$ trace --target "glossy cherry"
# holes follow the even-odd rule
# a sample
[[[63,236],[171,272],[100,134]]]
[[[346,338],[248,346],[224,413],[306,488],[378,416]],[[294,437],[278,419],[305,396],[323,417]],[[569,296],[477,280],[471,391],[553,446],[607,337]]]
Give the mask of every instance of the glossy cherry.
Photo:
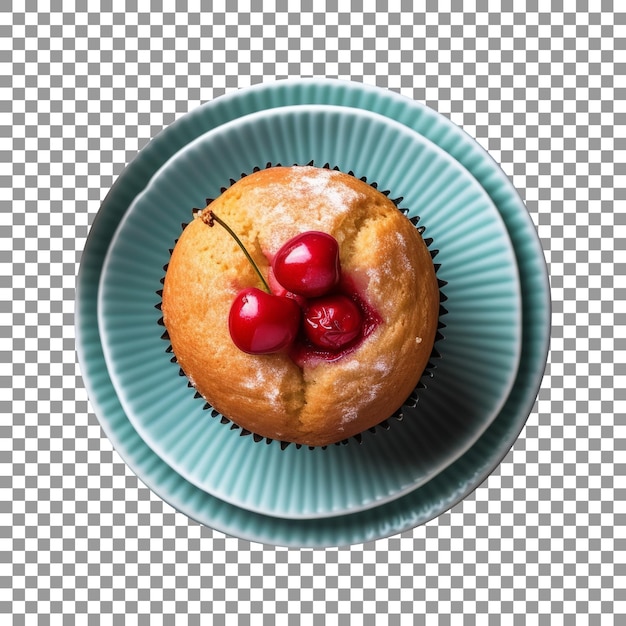
[[[228,324],[232,341],[240,350],[252,354],[267,354],[282,351],[293,343],[300,329],[302,314],[299,304],[292,298],[273,294],[258,266],[236,233],[212,211],[209,211],[200,218],[211,228],[216,223],[220,224],[237,243],[255,271],[264,290],[253,287],[245,288],[238,292],[230,308]]]
[[[363,329],[363,316],[359,308],[351,298],[341,294],[320,297],[310,301],[304,312],[304,321],[303,326],[306,337],[314,345],[320,348],[335,350],[339,350],[354,341],[361,333]]]
[[[305,308],[307,301],[305,297],[293,293],[284,288],[278,281],[275,276],[272,267],[270,266],[268,271],[267,282],[272,294],[280,296],[284,296],[295,300],[301,308]]]
[[[309,298],[320,296],[327,293],[338,284],[340,277],[339,247],[335,238],[326,233],[318,231],[307,231],[292,238],[283,245],[275,256],[272,262],[272,268],[276,279],[286,290],[295,294]]]
[[[244,289],[238,293],[231,306],[229,317],[229,331],[234,344],[242,351],[252,354],[267,354],[280,351],[288,347],[294,340],[299,331],[302,313],[299,306],[294,299],[282,296],[272,295],[253,287]]]

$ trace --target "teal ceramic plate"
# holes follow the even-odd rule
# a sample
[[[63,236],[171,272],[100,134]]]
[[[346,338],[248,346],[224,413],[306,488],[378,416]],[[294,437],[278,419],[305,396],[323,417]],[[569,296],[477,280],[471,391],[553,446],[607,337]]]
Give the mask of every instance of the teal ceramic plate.
[[[315,79],[277,82],[225,95],[187,114],[156,137],[123,172],[107,196],[93,224],[83,254],[77,285],[76,330],[78,359],[91,403],[104,431],[121,457],[145,484],[170,505],[196,521],[230,535],[267,544],[317,548],[366,542],[403,532],[437,517],[469,495],[497,467],[517,438],[535,402],[544,371],[549,341],[550,317],[549,283],[544,258],[534,225],[521,200],[503,171],[469,135],[430,108],[388,91],[356,83]],[[370,510],[338,517],[298,520],[266,516],[233,506],[201,490],[172,470],[138,435],[123,410],[107,371],[99,333],[97,314],[98,288],[104,260],[114,233],[133,200],[144,189],[154,174],[172,155],[201,134],[241,116],[269,108],[297,104],[330,104],[368,109],[398,120],[446,150],[476,178],[493,200],[507,227],[517,258],[522,296],[522,352],[514,386],[503,408],[480,438],[464,455],[430,481],[402,497]]]
[[[521,305],[517,266],[511,242],[499,213],[478,182],[453,158],[417,133],[387,117],[359,109],[320,105],[299,105],[246,115],[200,136],[172,157],[158,172],[128,210],[110,246],[101,277],[99,322],[108,369],[125,413],[141,437],[167,463],[185,479],[222,500],[256,512],[282,517],[303,518],[344,514],[376,506],[422,485],[464,453],[497,415],[510,392],[518,368],[521,343]],[[216,197],[229,180],[268,162],[285,164],[310,162],[330,163],[376,183],[409,209],[409,216],[417,215],[437,250],[438,276],[446,282],[445,339],[439,343],[435,376],[420,393],[417,409],[400,423],[392,420],[389,431],[364,432],[361,444],[352,439],[347,445],[312,450],[290,446],[284,450],[278,441],[257,442],[211,417],[169,358],[154,304],[171,245],[180,234],[181,222],[190,220],[192,207],[203,206],[205,197]]]

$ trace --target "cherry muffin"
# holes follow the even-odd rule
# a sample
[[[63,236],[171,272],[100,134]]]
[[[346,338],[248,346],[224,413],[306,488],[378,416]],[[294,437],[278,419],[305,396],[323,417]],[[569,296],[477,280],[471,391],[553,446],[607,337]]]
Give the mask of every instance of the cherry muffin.
[[[266,438],[312,446],[322,446],[341,441],[376,426],[401,407],[418,382],[428,362],[438,328],[439,288],[430,252],[417,229],[386,195],[354,176],[330,169],[308,166],[268,167],[240,179],[202,210],[183,231],[174,248],[165,277],[162,296],[163,321],[177,362],[191,383],[213,408],[242,428]]]

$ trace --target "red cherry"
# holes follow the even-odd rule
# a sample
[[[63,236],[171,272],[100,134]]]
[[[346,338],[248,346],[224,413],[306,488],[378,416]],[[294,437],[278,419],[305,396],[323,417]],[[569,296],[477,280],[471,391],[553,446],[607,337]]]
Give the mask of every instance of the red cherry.
[[[340,277],[339,247],[337,242],[331,235],[317,231],[308,231],[294,237],[284,244],[273,259],[272,266],[275,277],[286,290],[299,295],[311,298],[325,294],[338,284]]]
[[[304,330],[307,337],[315,346],[326,349],[339,350],[357,338],[363,330],[363,316],[359,308],[351,299],[344,295],[338,294],[323,297],[310,301],[304,313]]]
[[[268,272],[267,282],[272,294],[279,296],[284,296],[295,300],[301,308],[305,308],[307,300],[302,296],[293,293],[284,288],[278,281],[275,276],[272,268],[270,265]]]
[[[239,349],[249,354],[267,354],[280,351],[289,346],[294,340],[299,330],[301,318],[301,310],[295,300],[282,296],[271,295],[257,288],[246,288],[238,293],[231,307],[229,315],[229,329],[232,340]]]

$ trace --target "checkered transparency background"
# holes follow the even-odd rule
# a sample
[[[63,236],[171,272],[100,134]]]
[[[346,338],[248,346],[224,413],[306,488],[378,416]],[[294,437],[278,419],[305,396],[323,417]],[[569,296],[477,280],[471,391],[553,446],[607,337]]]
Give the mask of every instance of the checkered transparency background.
[[[197,2],[15,1],[0,6],[0,194],[2,227],[1,260],[1,510],[0,623],[172,623],[174,615],[194,623],[222,623],[337,624],[351,614],[353,624],[439,623],[444,624],[626,624],[626,332],[626,233],[626,12],[619,0],[418,2],[289,2]],[[100,429],[84,387],[74,348],[75,283],[83,246],[104,195],[125,166],[157,132],[197,105],[251,84],[297,76],[336,77],[378,85],[424,102],[452,119],[490,151],[519,189],[538,229],[550,271],[553,302],[552,343],[544,381],[524,431],[504,461],[474,493],[433,522],[391,538],[341,549],[305,550],[277,548],[232,538],[192,522],[153,495],[124,464]]]

